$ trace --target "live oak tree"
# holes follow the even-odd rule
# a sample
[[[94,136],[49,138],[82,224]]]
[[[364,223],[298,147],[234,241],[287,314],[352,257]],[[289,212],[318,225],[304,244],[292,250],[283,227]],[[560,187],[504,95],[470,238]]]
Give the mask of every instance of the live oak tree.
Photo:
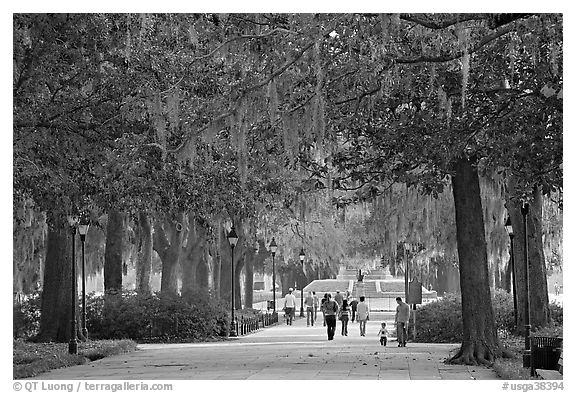
[[[336,154],[333,160],[353,186],[360,182],[398,181],[419,185],[424,192],[437,193],[444,188],[446,174],[451,176],[456,212],[456,225],[463,305],[464,341],[461,350],[452,361],[470,363],[491,361],[502,354],[496,335],[490,302],[485,235],[478,177],[478,167],[485,168],[483,160],[488,154],[509,149],[519,152],[518,146],[497,143],[499,136],[487,137],[492,126],[497,135],[504,130],[493,125],[506,116],[505,112],[510,102],[485,96],[500,87],[489,84],[505,73],[502,67],[488,78],[474,65],[487,63],[500,40],[521,25],[520,19],[540,18],[542,27],[550,27],[555,32],[542,38],[556,44],[558,23],[555,16],[512,15],[509,19],[483,15],[437,15],[429,16],[398,15],[382,18],[379,24],[358,24],[357,28],[335,28],[334,39],[342,45],[336,49],[330,45],[326,53],[333,68],[339,55],[345,58],[340,74],[349,76],[347,82],[328,92],[326,96],[346,95],[327,106],[334,111],[330,115],[345,144],[345,152]],[[525,128],[517,135],[521,138],[529,123],[523,123]],[[344,50],[348,39],[353,50]],[[375,51],[379,47],[386,47],[385,53]],[[316,170],[321,175],[323,170],[320,165]],[[551,147],[559,145],[551,139]],[[364,18],[375,18],[379,16],[369,15]],[[526,166],[535,164],[529,161]]]
[[[57,154],[34,157],[26,156],[30,144],[47,141],[53,146],[63,143],[48,132],[74,124],[91,143],[102,140],[104,155],[93,149],[81,161],[95,166],[88,179],[77,177],[66,183],[67,196],[90,196],[102,208],[127,210],[147,228],[145,217],[154,217],[155,249],[169,250],[164,259],[163,290],[176,291],[174,272],[184,241],[175,220],[165,220],[167,214],[192,214],[195,220],[206,220],[214,230],[210,249],[216,284],[224,295],[230,275],[225,227],[237,222],[239,226],[257,217],[257,203],[270,208],[273,198],[280,196],[287,201],[284,207],[294,207],[294,185],[302,181],[302,175],[282,186],[282,177],[301,166],[322,182],[306,182],[329,191],[358,187],[362,194],[375,196],[392,183],[403,183],[435,196],[443,192],[451,175],[457,211],[456,229],[463,282],[472,279],[481,293],[463,292],[466,339],[457,359],[467,362],[490,360],[500,355],[489,304],[473,304],[489,298],[486,246],[477,172],[524,163],[524,173],[534,165],[518,156],[506,163],[504,151],[528,152],[522,140],[527,132],[505,140],[503,131],[526,97],[535,96],[533,108],[542,109],[543,125],[554,103],[540,108],[538,94],[527,94],[522,87],[503,90],[506,59],[499,57],[494,66],[489,59],[504,45],[512,44],[508,37],[526,21],[542,20],[538,28],[553,32],[540,41],[558,42],[556,16],[466,14],[462,15],[375,15],[371,14],[307,15],[232,14],[228,15],[141,15],[65,16],[30,21],[31,16],[20,17],[18,59],[14,85],[18,132],[33,130],[15,142],[15,160],[22,169],[14,179],[19,188],[39,199],[60,185],[51,170],[75,174]],[[478,306],[487,322],[484,331],[473,331],[470,309]],[[29,26],[34,26],[42,40],[30,40],[43,50],[42,57],[27,50]],[[559,96],[561,78],[546,83],[543,95]],[[65,72],[46,71],[38,76],[40,60],[55,57],[41,65],[58,64]],[[558,141],[554,134],[542,136],[550,151],[557,151]],[[47,80],[45,93],[35,91],[27,80]],[[540,171],[558,178],[558,171],[550,171],[543,151]],[[543,90],[541,74],[534,78],[532,93]],[[53,24],[64,33],[59,41],[50,39]],[[529,47],[526,32],[518,31],[521,47]],[[469,261],[464,253],[474,243],[476,250]],[[474,223],[475,232],[465,232],[462,223]],[[86,68],[78,70],[79,58],[86,60]],[[53,183],[37,181],[47,174]],[[26,97],[34,98],[33,105],[24,105]],[[519,123],[525,125],[533,121],[526,116]],[[523,179],[545,179],[529,174]],[[83,105],[72,105],[79,96]],[[327,252],[318,247],[319,258]],[[62,46],[74,39],[82,42]],[[541,47],[545,58],[549,49]]]
[[[77,214],[91,204],[89,196],[98,194],[98,186],[94,170],[103,159],[102,153],[108,148],[110,140],[115,137],[114,129],[106,122],[113,117],[115,96],[119,92],[107,79],[113,71],[108,67],[110,59],[102,58],[102,50],[109,45],[111,37],[105,18],[89,16],[59,15],[14,15],[14,91],[14,190],[16,199],[32,197],[38,207],[47,213],[48,236],[42,298],[42,317],[39,337],[43,340],[66,340],[71,336],[70,327],[72,300],[72,287],[77,282],[72,275],[70,232],[66,219],[66,214]]]

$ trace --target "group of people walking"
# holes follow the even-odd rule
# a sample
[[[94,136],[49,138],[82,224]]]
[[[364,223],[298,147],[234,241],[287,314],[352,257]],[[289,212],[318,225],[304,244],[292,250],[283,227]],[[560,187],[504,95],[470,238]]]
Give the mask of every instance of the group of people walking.
[[[306,308],[307,326],[313,326],[317,318],[318,307],[323,315],[323,325],[327,327],[327,332],[328,340],[333,340],[335,335],[336,330],[337,320],[341,320],[341,336],[348,336],[348,324],[350,320],[359,324],[360,336],[366,336],[366,324],[369,319],[370,312],[364,296],[360,296],[358,301],[355,299],[350,299],[350,295],[348,291],[345,296],[343,295],[337,290],[333,300],[330,293],[325,293],[323,298],[319,300],[315,292],[309,292],[304,301]],[[405,347],[407,339],[407,331],[410,314],[410,308],[408,304],[404,303],[400,297],[396,297],[396,301],[398,305],[396,309],[395,322],[397,333],[399,347]],[[292,325],[296,303],[296,298],[292,293],[294,289],[290,288],[288,293],[285,298],[285,306],[286,324]],[[387,334],[386,323],[382,322],[378,335],[381,345],[387,345]]]
[[[333,300],[330,293],[325,294],[321,304],[321,309],[324,316],[324,324],[327,328],[327,332],[328,340],[333,340],[335,335],[337,319],[341,321],[341,336],[348,336],[348,324],[351,319],[353,323],[356,319],[359,323],[361,336],[365,336],[365,332],[366,322],[369,318],[369,310],[368,306],[365,302],[365,297],[361,296],[359,302],[354,299],[350,301],[348,296],[345,298],[338,290]]]

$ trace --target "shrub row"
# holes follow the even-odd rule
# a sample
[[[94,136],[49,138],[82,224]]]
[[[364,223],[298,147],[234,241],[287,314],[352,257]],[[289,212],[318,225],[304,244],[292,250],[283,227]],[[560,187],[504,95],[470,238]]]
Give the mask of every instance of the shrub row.
[[[89,294],[86,299],[87,311],[87,327],[90,339],[132,339],[138,341],[199,341],[228,335],[230,326],[229,306],[207,291],[198,290],[182,296],[159,294],[140,295],[134,292],[126,292],[116,295],[99,295]],[[39,330],[41,294],[37,293],[13,307],[13,337],[28,339],[36,335]]]
[[[449,294],[439,300],[425,305],[418,309],[417,320],[417,336],[416,341],[420,342],[441,343],[462,343],[463,330],[461,296],[453,294]],[[508,334],[514,334],[515,327],[513,299],[511,294],[503,290],[497,289],[493,294],[492,304],[497,330]],[[552,303],[549,308],[552,322],[550,326],[536,331],[535,334],[557,336],[562,334],[563,310],[558,304]],[[412,337],[411,329],[409,324],[409,337]]]
[[[91,338],[104,339],[111,339],[130,338],[137,341],[197,341],[229,334],[230,318],[226,305],[207,292],[197,291],[188,293],[184,296],[160,294],[141,295],[128,292],[119,295],[91,296],[87,304],[87,328]]]

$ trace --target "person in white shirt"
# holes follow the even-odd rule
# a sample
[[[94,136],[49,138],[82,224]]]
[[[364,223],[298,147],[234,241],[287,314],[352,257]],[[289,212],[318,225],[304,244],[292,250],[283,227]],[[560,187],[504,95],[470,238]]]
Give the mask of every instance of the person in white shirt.
[[[357,313],[357,319],[359,323],[360,329],[360,334],[361,336],[365,336],[366,332],[366,323],[369,318],[369,310],[368,306],[365,302],[365,298],[364,296],[360,296],[360,301],[357,306],[356,315]]]
[[[293,288],[289,288],[289,290],[285,297],[285,305],[284,303],[286,318],[287,316],[287,325],[292,325],[293,320],[294,316],[294,312],[296,304],[296,299],[294,295],[292,294],[293,290]]]

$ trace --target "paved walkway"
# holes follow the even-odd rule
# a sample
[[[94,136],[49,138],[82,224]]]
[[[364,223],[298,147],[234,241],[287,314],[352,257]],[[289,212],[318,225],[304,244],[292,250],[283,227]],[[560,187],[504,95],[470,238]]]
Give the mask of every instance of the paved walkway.
[[[191,344],[140,344],[137,351],[128,354],[106,358],[83,365],[50,371],[34,379],[48,379],[71,380],[77,379],[112,380],[209,380],[232,379],[236,380],[271,379],[307,380],[311,379],[394,380],[446,380],[499,379],[493,370],[483,367],[447,365],[442,362],[460,345],[410,343],[404,348],[398,348],[396,341],[389,342],[387,347],[380,346],[377,335],[380,321],[368,322],[366,337],[360,337],[358,323],[349,323],[349,336],[341,336],[338,328],[334,341],[327,341],[325,328],[320,323],[313,327],[306,327],[306,319],[297,319],[292,326],[280,325],[267,328],[243,337],[233,338],[226,342]]]

